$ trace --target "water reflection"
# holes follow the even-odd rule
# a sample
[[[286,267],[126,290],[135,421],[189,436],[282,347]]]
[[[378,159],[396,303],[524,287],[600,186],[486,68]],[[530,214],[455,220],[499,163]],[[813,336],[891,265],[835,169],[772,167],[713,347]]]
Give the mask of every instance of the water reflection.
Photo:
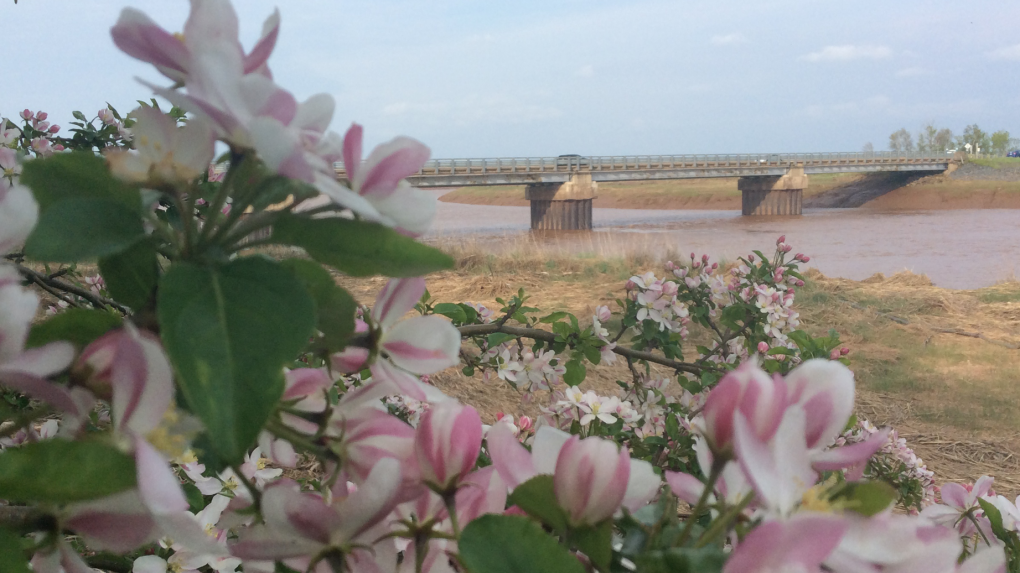
[[[558,252],[620,256],[639,251],[662,254],[668,251],[705,253],[731,260],[756,248],[768,252],[775,239],[783,233],[796,250],[812,257],[809,265],[828,275],[861,280],[878,272],[889,275],[906,269],[929,276],[937,286],[960,289],[979,288],[1014,276],[1018,270],[1017,257],[1020,252],[1020,210],[957,210],[880,212],[866,209],[831,209],[807,210],[801,218],[745,218],[735,211],[705,211],[594,209],[592,232],[529,233],[530,212],[528,207],[479,206],[439,202],[437,216],[430,236],[450,240],[471,236],[469,240],[495,252],[529,245]]]

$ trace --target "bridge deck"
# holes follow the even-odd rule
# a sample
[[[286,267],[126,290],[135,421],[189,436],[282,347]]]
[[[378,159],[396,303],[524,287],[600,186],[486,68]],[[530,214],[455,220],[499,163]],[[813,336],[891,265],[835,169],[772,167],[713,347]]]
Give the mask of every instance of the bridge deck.
[[[428,161],[418,173],[407,180],[416,187],[433,187],[491,185],[514,185],[536,183],[566,183],[574,172],[590,170],[593,181],[610,181],[757,176],[782,176],[792,167],[802,167],[807,174],[850,172],[905,171],[945,171],[951,162],[950,156],[929,154],[882,152],[845,153],[706,155],[578,157],[467,159],[441,159]],[[337,177],[347,178],[342,164],[336,164]]]

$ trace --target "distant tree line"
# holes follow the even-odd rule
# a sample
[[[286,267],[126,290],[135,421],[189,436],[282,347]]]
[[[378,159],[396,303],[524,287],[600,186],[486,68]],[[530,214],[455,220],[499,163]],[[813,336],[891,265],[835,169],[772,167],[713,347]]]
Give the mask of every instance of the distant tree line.
[[[1011,137],[1009,131],[1001,130],[990,133],[983,130],[976,124],[968,125],[961,135],[954,135],[950,128],[939,128],[932,122],[928,122],[917,134],[916,138],[904,127],[889,136],[889,150],[899,152],[916,151],[924,153],[944,153],[954,150],[963,150],[967,144],[971,144],[971,152],[991,155],[1004,156],[1011,150],[1020,147],[1020,139]],[[864,151],[871,151],[874,147],[868,142],[864,147]]]

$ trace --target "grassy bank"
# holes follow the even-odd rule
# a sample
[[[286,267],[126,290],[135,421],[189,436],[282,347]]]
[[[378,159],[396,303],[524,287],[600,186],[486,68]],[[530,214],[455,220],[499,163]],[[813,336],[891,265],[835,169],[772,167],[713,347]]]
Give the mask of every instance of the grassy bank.
[[[828,278],[812,271],[810,283],[798,292],[797,305],[804,328],[819,335],[834,327],[851,350],[851,365],[858,379],[858,412],[878,425],[893,424],[942,480],[974,478],[985,472],[997,476],[997,489],[1020,494],[1020,466],[1014,454],[1020,449],[1020,351],[1005,347],[1020,342],[1020,283],[1013,282],[973,291],[952,291],[931,286],[927,278],[907,273],[858,281]],[[661,262],[645,257],[618,259],[529,256],[528,252],[496,257],[461,247],[456,253],[460,268],[428,277],[429,291],[439,301],[471,301],[493,306],[495,297],[508,297],[522,287],[533,297],[529,302],[547,311],[566,310],[587,321],[598,304],[612,305],[632,271],[661,270]],[[445,391],[477,406],[489,422],[497,411],[536,414],[537,406],[522,406],[513,390],[500,382],[486,383],[452,369],[433,378]],[[585,384],[607,393],[615,391],[615,380],[628,377],[625,365],[593,367]],[[339,281],[361,300],[370,303],[386,279],[343,279]]]

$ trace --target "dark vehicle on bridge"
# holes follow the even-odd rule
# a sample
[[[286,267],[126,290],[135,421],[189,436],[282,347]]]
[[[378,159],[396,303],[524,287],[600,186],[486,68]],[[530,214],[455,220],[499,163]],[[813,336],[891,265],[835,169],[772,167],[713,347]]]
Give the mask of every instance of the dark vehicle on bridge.
[[[1020,158],[1020,150],[1014,150],[1007,153],[1007,157],[1016,158]]]
[[[576,154],[567,154],[563,155],[558,155],[556,163],[557,168],[563,167],[566,168],[590,167],[590,160],[586,157]]]

